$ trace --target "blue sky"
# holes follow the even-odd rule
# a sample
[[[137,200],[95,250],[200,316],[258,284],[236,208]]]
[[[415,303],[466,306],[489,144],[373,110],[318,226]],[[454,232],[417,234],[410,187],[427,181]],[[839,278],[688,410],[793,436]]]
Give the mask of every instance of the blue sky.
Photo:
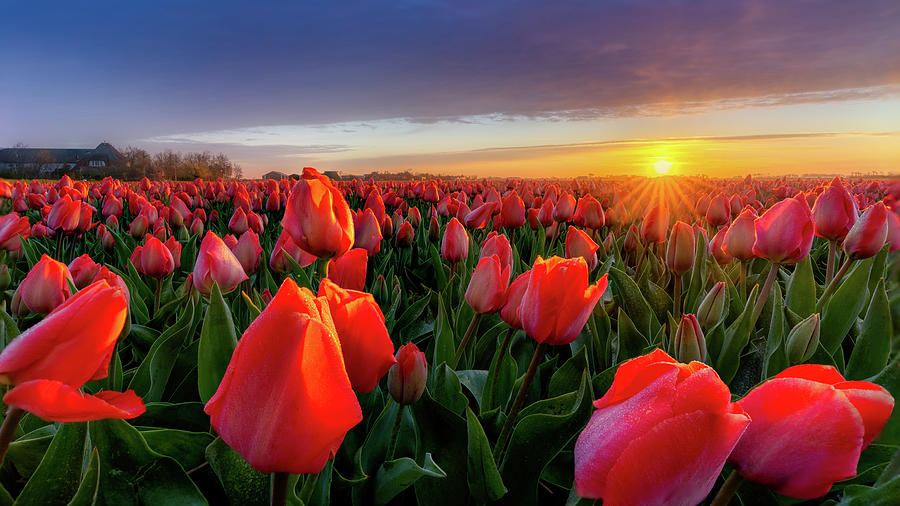
[[[0,146],[21,142],[37,147],[90,146],[102,140],[150,149],[225,151],[253,174],[277,167],[290,170],[307,165],[357,172],[373,169],[441,170],[448,173],[539,174],[550,163],[566,174],[639,171],[645,158],[672,156],[682,171],[729,175],[749,171],[782,172],[801,162],[803,171],[898,170],[900,119],[900,3],[889,1],[856,2],[700,1],[644,2],[438,2],[416,1],[372,2],[34,2],[4,4],[0,27]]]

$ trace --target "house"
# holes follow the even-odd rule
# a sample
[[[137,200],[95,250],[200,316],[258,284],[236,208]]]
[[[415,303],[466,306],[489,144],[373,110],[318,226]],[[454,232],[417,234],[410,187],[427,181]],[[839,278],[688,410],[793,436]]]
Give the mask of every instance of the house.
[[[275,171],[271,171],[263,175],[262,178],[264,180],[272,179],[273,180],[278,180],[287,179],[288,175],[282,172]]]
[[[54,177],[61,173],[91,169],[103,169],[119,164],[124,161],[120,152],[110,144],[102,141],[96,148],[79,149],[35,148],[14,147],[0,150],[0,171],[6,174],[29,177]]]

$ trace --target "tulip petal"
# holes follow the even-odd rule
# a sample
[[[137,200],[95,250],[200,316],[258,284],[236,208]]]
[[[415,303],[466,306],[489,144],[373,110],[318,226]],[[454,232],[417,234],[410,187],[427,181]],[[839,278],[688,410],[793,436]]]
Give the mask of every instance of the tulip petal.
[[[876,384],[866,381],[849,381],[837,384],[833,387],[845,394],[850,402],[854,405],[862,418],[865,429],[863,445],[863,450],[878,436],[890,417],[894,404],[894,399],[887,390]]]
[[[776,375],[775,378],[796,378],[805,379],[829,385],[833,385],[845,381],[844,377],[832,366],[816,364],[803,364],[787,368]]]
[[[604,505],[632,504],[651,505],[679,505],[692,506],[701,502],[709,494],[729,454],[751,420],[744,414],[713,414],[697,411],[664,420],[651,429],[645,434],[630,442],[609,472]]]
[[[812,499],[826,494],[834,482],[854,476],[863,441],[864,429],[862,418],[844,394],[827,384],[796,378],[775,378],[759,386],[738,402],[753,420],[729,459],[745,478],[765,485],[782,494],[801,499]]]
[[[64,423],[90,421],[111,418],[128,419],[142,415],[146,410],[142,400],[132,389],[124,392],[104,391],[94,395],[85,394],[70,386],[58,381],[45,379],[28,381],[16,386],[3,397],[3,402],[29,412],[44,420]]]
[[[648,354],[627,361],[621,364],[615,374],[613,383],[604,396],[594,402],[594,406],[599,409],[628,398],[655,381],[657,377],[670,370],[675,368],[676,361],[662,350],[658,348]]]

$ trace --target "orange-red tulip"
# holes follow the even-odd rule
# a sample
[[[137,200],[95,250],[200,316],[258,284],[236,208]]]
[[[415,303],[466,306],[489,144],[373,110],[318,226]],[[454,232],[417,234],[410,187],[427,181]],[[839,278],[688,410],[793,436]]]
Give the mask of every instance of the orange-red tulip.
[[[815,235],[830,240],[843,240],[858,218],[857,203],[841,182],[839,177],[835,177],[828,186],[817,198],[812,208],[812,214],[815,226]]]
[[[834,482],[855,476],[860,454],[882,430],[892,411],[894,400],[884,388],[866,381],[847,381],[831,366],[809,364],[790,367],[751,391],[738,403],[753,420],[728,460],[747,479],[770,487],[778,493],[800,499],[812,499],[827,494]]]
[[[414,343],[409,343],[400,347],[396,355],[396,363],[389,369],[387,382],[389,393],[395,401],[402,405],[414,404],[421,396],[425,389],[427,377],[427,361],[425,356]]]
[[[503,266],[500,257],[497,255],[481,258],[474,270],[465,293],[465,300],[476,313],[483,314],[490,314],[498,311],[504,306],[510,275],[510,265]]]
[[[349,251],[340,257],[331,261],[328,267],[328,278],[341,287],[350,290],[364,290],[367,272],[368,253],[365,249],[357,248]]]
[[[362,420],[362,413],[346,372],[339,342],[324,298],[315,298],[309,290],[300,288],[288,278],[272,300],[244,333],[235,350],[217,391],[205,406],[205,412],[211,416],[211,425],[221,438],[256,469],[262,472],[284,472],[294,474],[316,474],[337,451],[347,431]]]
[[[302,177],[292,190],[287,204],[282,222],[284,228],[300,248],[318,257],[330,258],[342,255],[348,251],[354,243],[354,227],[349,207],[341,192],[335,188],[329,179],[311,168],[304,168]]]
[[[677,221],[673,227],[669,239],[666,252],[666,265],[669,270],[677,275],[681,275],[692,269],[696,253],[696,240],[693,227],[681,221]]]
[[[468,236],[462,224],[455,218],[452,217],[445,230],[441,245],[441,254],[444,259],[454,265],[468,256]]]
[[[598,260],[596,253],[600,246],[589,236],[581,230],[575,227],[569,227],[566,235],[565,248],[565,254],[567,258],[582,257],[586,262],[589,270],[593,270],[597,266]]]
[[[31,311],[37,313],[49,313],[68,299],[71,294],[68,282],[74,282],[66,265],[44,254],[39,261],[28,273],[16,291],[24,305]]]
[[[384,317],[372,294],[360,291],[344,289],[328,279],[323,279],[319,287],[318,296],[327,299],[341,347],[347,372],[354,390],[364,393],[372,391],[394,363],[394,347],[387,330]]]
[[[881,201],[866,209],[847,234],[843,242],[843,249],[851,258],[858,259],[868,258],[877,254],[883,247],[887,238],[888,230],[888,210]]]

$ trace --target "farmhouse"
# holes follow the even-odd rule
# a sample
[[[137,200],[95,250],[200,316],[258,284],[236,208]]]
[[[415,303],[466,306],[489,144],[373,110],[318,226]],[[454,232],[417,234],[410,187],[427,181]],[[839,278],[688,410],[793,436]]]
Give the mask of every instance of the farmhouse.
[[[82,170],[86,168],[102,169],[119,164],[123,159],[121,153],[109,143],[103,142],[94,148],[76,149],[42,148],[33,148],[15,147],[0,150],[0,170],[5,174],[24,177],[51,177],[65,172]]]

